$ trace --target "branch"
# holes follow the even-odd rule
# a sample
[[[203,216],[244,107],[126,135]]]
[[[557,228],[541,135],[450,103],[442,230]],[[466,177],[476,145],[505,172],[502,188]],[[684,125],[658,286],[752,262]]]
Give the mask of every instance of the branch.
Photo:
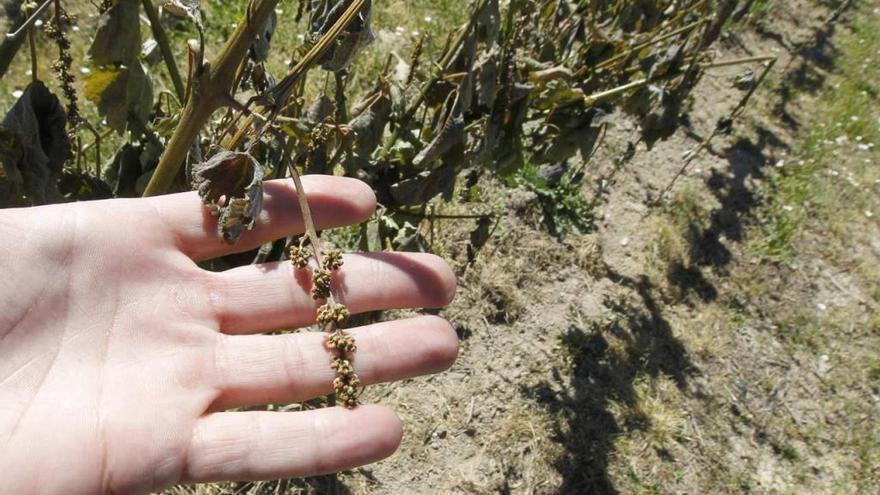
[[[154,38],[157,43],[172,80],[178,98],[182,105],[184,100],[185,88],[184,84],[172,52],[169,39],[162,25],[157,11],[151,0],[142,0],[142,6],[148,18]]]
[[[196,78],[193,82],[193,93],[185,105],[178,128],[168,143],[165,151],[143,195],[152,196],[163,194],[168,190],[178,173],[195,139],[214,111],[222,107],[231,93],[236,71],[246,56],[249,48],[258,35],[260,27],[264,25],[280,0],[252,0],[246,17],[239,25],[215,61],[206,64],[198,69]]]

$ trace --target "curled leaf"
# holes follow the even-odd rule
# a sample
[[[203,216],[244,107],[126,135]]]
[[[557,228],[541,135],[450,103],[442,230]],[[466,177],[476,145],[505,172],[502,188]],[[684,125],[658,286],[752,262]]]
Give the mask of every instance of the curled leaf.
[[[465,126],[460,93],[456,92],[455,95],[449,95],[455,99],[448,108],[441,131],[436,135],[429,145],[418,154],[413,161],[414,166],[419,166],[433,162],[440,157],[451,150],[457,145],[463,143]]]
[[[444,166],[431,172],[425,171],[412,178],[404,180],[391,186],[391,195],[398,205],[404,206],[423,205],[438,195],[443,194],[445,199],[451,199],[455,183],[456,172],[452,166]]]
[[[228,151],[221,151],[208,160],[193,167],[193,187],[197,189],[202,200],[211,210],[212,214],[219,216],[218,231],[227,243],[234,244],[240,237],[244,229],[251,230],[254,226],[257,218],[262,209],[263,197],[263,169],[256,159],[247,153]]]
[[[373,41],[374,37],[371,27],[372,4],[368,0],[363,8],[358,14],[354,21],[349,24],[335,40],[333,44],[319,62],[324,70],[336,72],[346,69],[351,63],[359,52]],[[313,1],[313,16],[311,22],[311,36],[315,40],[330,30],[350,4],[350,1],[342,0],[322,0],[318,2]]]
[[[335,111],[334,101],[322,93],[308,108],[305,115],[307,121],[312,124],[322,123],[328,117],[332,117]]]
[[[22,188],[21,192],[26,196],[31,204],[44,204],[57,195],[57,180],[61,173],[64,163],[70,155],[70,143],[66,129],[67,119],[62,105],[57,97],[50,92],[42,82],[36,81],[30,84],[13,107],[5,117],[0,128],[0,162],[7,180],[11,185],[18,184]]]
[[[271,45],[271,41],[275,31],[278,22],[277,13],[273,10],[266,22],[259,31],[257,36],[250,48],[249,57],[255,62],[265,62],[268,58],[269,52]]]
[[[362,157],[367,158],[371,155],[379,145],[391,115],[391,107],[392,103],[385,87],[380,87],[363,101],[355,106],[354,112],[361,111],[350,121],[349,126],[355,133],[355,141],[357,154]]]

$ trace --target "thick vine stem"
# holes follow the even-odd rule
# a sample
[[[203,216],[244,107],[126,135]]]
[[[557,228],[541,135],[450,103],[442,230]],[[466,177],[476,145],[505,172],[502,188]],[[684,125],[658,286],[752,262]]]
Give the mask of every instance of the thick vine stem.
[[[254,39],[258,36],[260,27],[264,25],[280,0],[252,0],[245,21],[241,22],[215,61],[207,63],[197,73],[193,85],[193,93],[185,105],[178,128],[170,140],[145,191],[143,196],[152,196],[164,194],[174,181],[194,141],[215,110],[222,107],[233,89],[233,83],[237,69],[247,55],[248,50]]]

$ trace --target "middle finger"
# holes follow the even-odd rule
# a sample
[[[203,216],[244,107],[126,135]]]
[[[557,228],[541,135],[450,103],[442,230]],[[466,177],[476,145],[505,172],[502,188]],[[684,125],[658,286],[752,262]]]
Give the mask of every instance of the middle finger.
[[[314,323],[318,304],[311,296],[311,276],[309,270],[295,270],[289,262],[245,266],[210,275],[208,279],[220,331],[229,334],[251,334],[286,328],[300,327]],[[339,302],[346,305],[352,314],[378,310],[446,306],[455,294],[455,277],[448,265],[439,257],[427,254],[404,253],[345,254],[343,267],[333,276],[333,292]]]

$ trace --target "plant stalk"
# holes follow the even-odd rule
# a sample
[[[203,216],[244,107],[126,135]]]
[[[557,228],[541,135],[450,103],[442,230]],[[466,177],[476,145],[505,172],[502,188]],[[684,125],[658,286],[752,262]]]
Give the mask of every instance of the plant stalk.
[[[185,104],[180,123],[170,141],[145,191],[143,196],[154,196],[166,193],[177,175],[201,129],[209,120],[213,112],[225,104],[230,93],[237,69],[246,56],[249,48],[259,33],[260,27],[264,25],[280,0],[252,0],[246,18],[238,27],[215,60],[197,69],[196,78],[193,82],[193,94]]]
[[[185,86],[174,58],[169,39],[161,23],[158,12],[151,0],[142,0],[142,5],[148,19],[154,38],[158,45],[176,92],[179,101],[183,104],[185,92]]]

